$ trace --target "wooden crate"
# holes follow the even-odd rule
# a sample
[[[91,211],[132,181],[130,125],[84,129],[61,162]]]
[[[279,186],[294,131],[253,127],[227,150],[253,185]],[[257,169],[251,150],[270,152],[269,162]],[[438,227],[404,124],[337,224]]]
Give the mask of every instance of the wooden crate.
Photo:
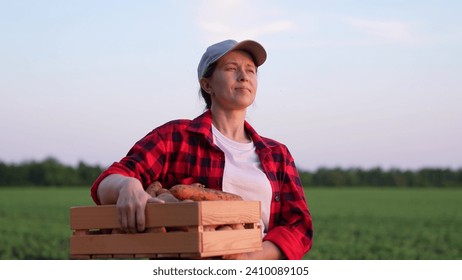
[[[259,222],[261,217],[260,202],[256,201],[202,201],[197,202],[167,203],[163,204],[149,203],[146,208],[146,232],[129,234],[120,233],[116,205],[76,207],[70,208],[70,225],[73,233],[70,239],[70,259],[111,258],[190,258],[195,259],[261,250],[262,242],[262,234]],[[207,225],[244,224],[244,229],[223,231],[207,231]]]

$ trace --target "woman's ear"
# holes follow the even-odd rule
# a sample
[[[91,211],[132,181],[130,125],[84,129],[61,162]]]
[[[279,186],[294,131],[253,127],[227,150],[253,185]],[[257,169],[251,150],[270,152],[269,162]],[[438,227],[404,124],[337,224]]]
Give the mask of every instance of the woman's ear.
[[[200,85],[203,90],[209,94],[212,95],[213,91],[213,90],[210,83],[209,79],[205,78],[201,78],[200,81]]]

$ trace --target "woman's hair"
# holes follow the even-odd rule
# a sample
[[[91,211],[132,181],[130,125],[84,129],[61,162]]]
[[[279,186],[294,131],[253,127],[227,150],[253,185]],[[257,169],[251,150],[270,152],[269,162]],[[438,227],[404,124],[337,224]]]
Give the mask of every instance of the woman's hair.
[[[200,92],[202,96],[206,103],[206,109],[210,109],[212,104],[212,102],[210,94],[208,93],[201,87],[200,90]],[[217,62],[213,62],[215,63],[210,64],[203,76],[203,78],[210,78],[213,74],[217,65]]]

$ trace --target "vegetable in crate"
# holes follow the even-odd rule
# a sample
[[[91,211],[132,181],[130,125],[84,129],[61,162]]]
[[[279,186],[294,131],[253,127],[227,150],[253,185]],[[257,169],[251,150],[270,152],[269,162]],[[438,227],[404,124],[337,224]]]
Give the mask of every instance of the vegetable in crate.
[[[239,195],[207,188],[202,184],[196,183],[197,184],[185,185],[181,185],[183,184],[173,186],[170,191],[174,196],[180,200],[184,200],[189,199],[195,201],[202,201],[225,200],[244,200]]]

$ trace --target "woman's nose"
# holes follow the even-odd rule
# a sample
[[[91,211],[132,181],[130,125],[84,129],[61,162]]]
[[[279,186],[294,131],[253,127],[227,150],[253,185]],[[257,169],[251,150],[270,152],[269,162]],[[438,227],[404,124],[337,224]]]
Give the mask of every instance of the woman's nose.
[[[249,80],[248,75],[245,71],[241,69],[238,74],[238,80],[241,81],[247,81]]]

